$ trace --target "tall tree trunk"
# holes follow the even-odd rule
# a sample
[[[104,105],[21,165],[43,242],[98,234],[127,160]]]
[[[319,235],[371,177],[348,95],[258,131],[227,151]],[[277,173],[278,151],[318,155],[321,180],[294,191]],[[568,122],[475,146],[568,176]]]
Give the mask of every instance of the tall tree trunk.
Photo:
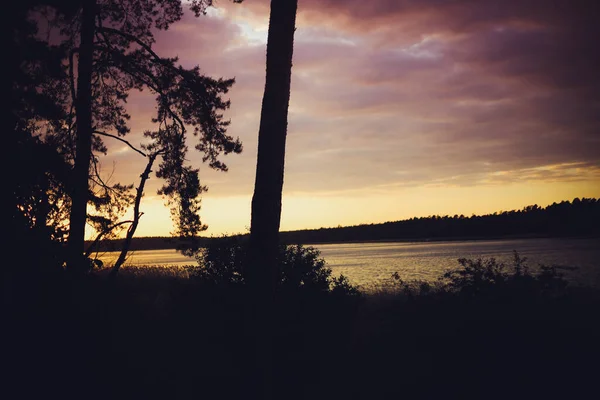
[[[278,266],[279,230],[280,224],[288,111],[290,94],[291,74],[297,0],[271,0],[266,62],[266,80],[262,106],[259,133],[257,166],[252,208],[249,256],[245,274],[251,294],[247,316],[247,328],[254,343],[250,345],[254,351],[251,378],[255,398],[268,399],[273,398],[273,354],[272,350],[273,304],[274,291],[278,278]]]
[[[72,203],[70,215],[70,230],[68,244],[68,268],[73,271],[81,271],[85,268],[83,260],[89,184],[89,170],[91,159],[92,136],[93,132],[92,125],[92,88],[93,46],[95,27],[96,0],[91,0],[83,1],[78,63],[77,96],[75,103],[76,117],[76,150],[72,184]]]
[[[285,147],[287,131],[287,122],[290,93],[292,60],[297,0],[272,0],[268,35],[266,71],[266,80],[262,106],[259,133],[256,178],[252,206],[250,241],[250,262],[247,273],[249,279],[264,290],[272,291],[277,278],[277,258],[284,170]]]

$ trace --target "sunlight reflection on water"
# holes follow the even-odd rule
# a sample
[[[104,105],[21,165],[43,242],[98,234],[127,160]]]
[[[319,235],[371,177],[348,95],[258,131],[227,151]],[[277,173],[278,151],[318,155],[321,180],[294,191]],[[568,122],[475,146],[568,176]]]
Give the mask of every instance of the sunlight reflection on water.
[[[320,250],[321,254],[335,275],[344,274],[352,283],[360,285],[365,289],[372,290],[389,287],[392,282],[391,275],[396,271],[405,280],[416,279],[430,281],[434,281],[446,271],[458,266],[457,259],[462,257],[471,258],[488,258],[493,257],[510,265],[514,249],[523,257],[527,257],[529,266],[534,270],[539,264],[578,267],[575,271],[565,272],[565,277],[576,284],[592,285],[600,287],[600,239],[518,239],[514,240],[461,241],[408,243],[400,242],[369,243],[320,244],[313,246]],[[130,265],[196,265],[195,259],[183,256],[174,250],[135,251],[126,263]],[[107,264],[115,261],[119,254],[110,252],[102,254],[100,258]]]

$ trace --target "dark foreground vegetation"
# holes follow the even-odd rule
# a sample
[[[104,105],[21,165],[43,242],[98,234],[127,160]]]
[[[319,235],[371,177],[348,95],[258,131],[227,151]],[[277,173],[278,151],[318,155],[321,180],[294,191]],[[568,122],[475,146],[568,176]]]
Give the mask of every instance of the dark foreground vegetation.
[[[502,211],[491,214],[466,216],[465,215],[417,217],[405,220],[382,223],[332,228],[326,228],[280,232],[281,243],[294,244],[375,241],[401,241],[469,239],[484,239],[514,237],[553,237],[600,236],[600,199],[590,198],[576,198],[572,201],[563,201],[544,207],[529,205],[520,210]],[[171,237],[144,237],[132,239],[131,250],[165,249],[183,247],[190,243]],[[103,240],[98,249],[105,251],[117,251],[121,249],[125,239]],[[216,238],[196,238],[196,246],[203,247]]]
[[[3,12],[7,43],[4,62],[7,112],[2,118],[10,167],[4,191],[9,201],[8,249],[17,262],[7,259],[2,269],[2,399],[28,398],[73,399],[207,399],[434,398],[507,398],[595,397],[598,350],[598,292],[568,287],[552,267],[532,275],[517,257],[513,271],[507,272],[494,261],[461,260],[461,269],[446,275],[438,285],[397,281],[397,291],[365,296],[342,277],[333,278],[316,251],[301,247],[279,248],[278,243],[513,235],[588,235],[598,234],[598,201],[590,199],[484,217],[434,217],[377,225],[279,235],[281,202],[297,0],[272,1],[268,32],[265,89],[261,111],[256,182],[252,205],[250,246],[226,240],[213,241],[199,256],[200,266],[178,271],[156,268],[119,270],[143,214],[142,201],[145,185],[154,170],[172,213],[176,236],[188,240],[186,251],[195,251],[193,240],[207,227],[199,220],[200,196],[207,188],[201,184],[198,166],[188,164],[188,147],[192,143],[210,169],[227,171],[220,156],[242,152],[242,142],[226,133],[229,122],[223,117],[231,102],[225,97],[235,80],[204,76],[199,66],[186,67],[156,52],[155,34],[182,20],[185,7],[199,17],[214,1],[146,0],[22,0]],[[113,144],[125,145],[144,165],[137,182],[115,183],[112,172],[100,168]],[[144,90],[157,100],[142,144],[130,135],[130,118],[141,121],[126,105],[130,91]],[[113,270],[96,270],[89,257],[102,240],[123,234],[127,236]],[[88,247],[84,243],[86,224],[94,228],[98,236]],[[132,206],[132,219],[123,219]]]
[[[593,288],[570,287],[555,267],[530,268],[516,253],[513,265],[505,266],[493,260],[463,260],[436,283],[406,282],[395,275],[396,287],[384,293],[363,294],[341,277],[333,277],[316,250],[295,246],[280,249],[280,269],[273,332],[275,397],[283,399],[494,398],[596,398],[600,349],[600,294]],[[251,340],[245,328],[246,288],[242,272],[246,247],[234,241],[222,242],[198,254],[199,265],[173,270],[157,268],[123,268],[118,280],[110,281],[102,270],[83,277],[67,275],[60,268],[52,271],[44,266],[16,266],[4,290],[4,355],[3,398],[152,399],[246,399],[252,384]]]

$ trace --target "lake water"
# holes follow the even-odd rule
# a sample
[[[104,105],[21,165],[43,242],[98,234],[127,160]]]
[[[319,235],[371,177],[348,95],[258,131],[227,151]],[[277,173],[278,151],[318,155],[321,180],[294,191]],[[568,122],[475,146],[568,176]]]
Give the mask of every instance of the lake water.
[[[510,265],[514,249],[523,257],[527,257],[529,266],[533,269],[540,264],[576,267],[575,271],[565,271],[565,277],[574,283],[600,287],[600,239],[516,239],[514,240],[497,240],[430,242],[408,243],[404,242],[364,243],[320,244],[312,246],[321,251],[321,255],[336,275],[343,274],[352,282],[368,289],[388,286],[392,282],[391,275],[396,272],[405,280],[417,279],[431,281],[435,280],[446,271],[458,266],[457,258],[488,258],[493,257]],[[169,265],[173,266],[195,264],[195,259],[183,256],[175,250],[147,250],[133,252],[125,265]],[[115,261],[119,254],[108,252],[99,257],[107,264]]]

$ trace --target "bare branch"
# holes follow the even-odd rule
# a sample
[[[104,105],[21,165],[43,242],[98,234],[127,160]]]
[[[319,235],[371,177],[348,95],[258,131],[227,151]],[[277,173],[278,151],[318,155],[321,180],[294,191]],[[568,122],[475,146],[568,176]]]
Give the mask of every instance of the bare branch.
[[[136,194],[133,213],[134,217],[133,223],[129,226],[124,244],[119,257],[114,265],[110,276],[114,279],[118,273],[120,267],[124,262],[130,247],[130,245],[136,230],[140,219],[143,214],[140,210],[140,205],[144,192],[145,183],[149,179],[152,167],[156,158],[160,152],[151,154],[148,158],[148,162],[144,171],[140,176],[140,183],[137,189]]]
[[[98,234],[94,241],[88,248],[85,253],[86,258],[90,256],[93,251],[94,253],[94,251],[102,237],[109,232],[118,227],[125,224],[131,223],[135,222],[131,220],[125,220],[127,221],[122,221],[115,224],[109,227]]]
[[[115,135],[110,134],[100,131],[96,131],[96,130],[92,133],[104,136],[113,138],[122,142],[126,144],[135,151],[142,155],[142,156],[147,157],[147,155],[143,152],[135,147],[130,143],[126,140],[122,138]]]

